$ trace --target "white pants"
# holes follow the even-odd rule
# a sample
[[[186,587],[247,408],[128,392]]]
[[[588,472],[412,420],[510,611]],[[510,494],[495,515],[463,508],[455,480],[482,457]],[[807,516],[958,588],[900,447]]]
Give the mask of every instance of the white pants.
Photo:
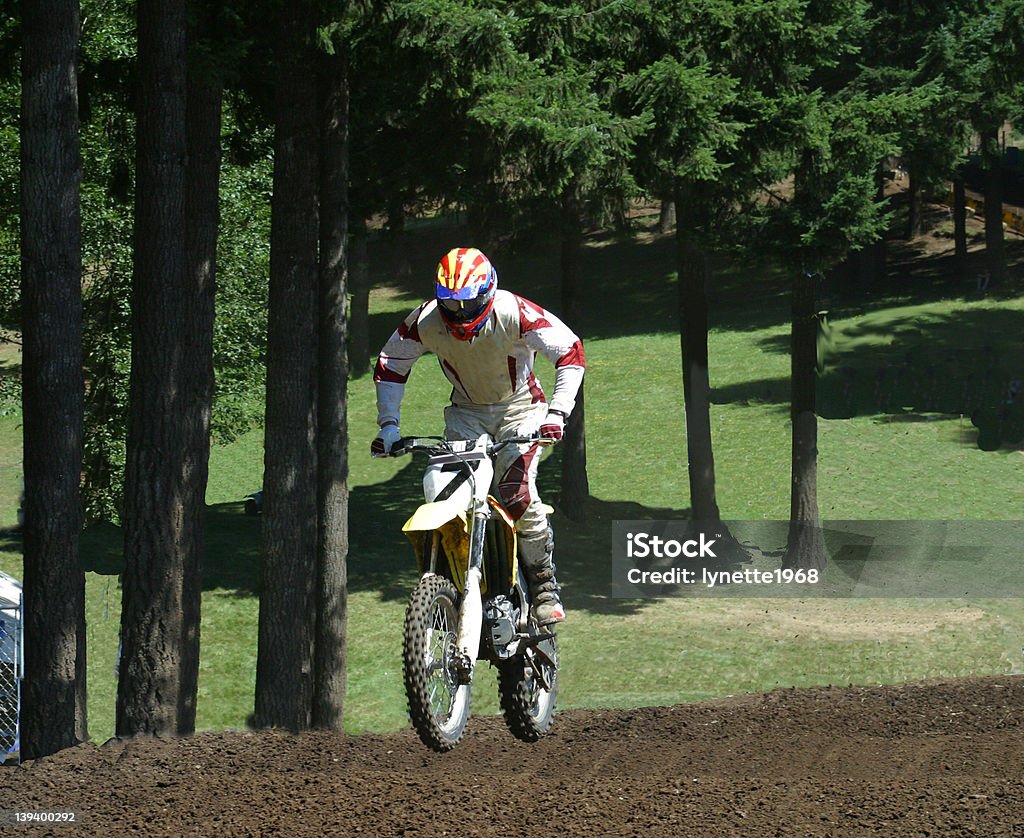
[[[540,446],[536,444],[518,444],[505,446],[495,455],[494,484],[492,488],[513,520],[521,539],[547,538],[548,522],[536,486],[536,476],[540,458]],[[494,405],[450,406],[445,409],[446,436],[451,440],[470,440],[486,433],[496,441],[513,436],[535,435],[547,414],[547,403],[535,403],[527,398]]]

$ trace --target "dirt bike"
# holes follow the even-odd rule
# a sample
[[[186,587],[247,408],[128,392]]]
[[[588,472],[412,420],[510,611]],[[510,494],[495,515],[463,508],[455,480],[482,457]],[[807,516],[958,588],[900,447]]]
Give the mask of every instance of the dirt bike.
[[[534,743],[548,731],[553,721],[557,684],[558,658],[556,636],[551,627],[540,628],[532,616],[527,581],[517,557],[517,539],[513,522],[498,500],[489,494],[494,470],[493,455],[507,444],[549,442],[536,437],[516,437],[495,442],[484,436],[472,441],[448,441],[438,437],[404,437],[391,448],[391,457],[420,451],[429,457],[423,480],[425,503],[419,506],[403,527],[415,550],[420,580],[411,594],[405,616],[403,653],[405,685],[411,722],[424,744],[439,752],[451,750],[463,736],[470,713],[470,689],[476,661],[484,659],[497,668],[501,707],[506,724],[516,738]]]

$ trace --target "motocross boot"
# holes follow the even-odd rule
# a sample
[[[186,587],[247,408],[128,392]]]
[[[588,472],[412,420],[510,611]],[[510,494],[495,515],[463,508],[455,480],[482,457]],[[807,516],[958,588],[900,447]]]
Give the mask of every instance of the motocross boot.
[[[555,568],[553,560],[553,535],[549,526],[548,532],[538,537],[519,538],[520,552],[528,585],[533,614],[539,626],[563,622],[567,617],[559,596],[560,587],[555,579]]]

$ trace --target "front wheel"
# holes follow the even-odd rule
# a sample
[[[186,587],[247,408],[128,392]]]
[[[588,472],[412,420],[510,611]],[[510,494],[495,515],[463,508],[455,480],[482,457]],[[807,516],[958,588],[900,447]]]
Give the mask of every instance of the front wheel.
[[[458,594],[450,582],[439,576],[426,576],[421,579],[412,593],[406,610],[403,653],[404,677],[410,716],[417,734],[427,746],[438,752],[450,751],[462,738],[469,717],[470,693],[469,684],[460,684],[456,663],[458,628]]]
[[[498,679],[502,711],[508,728],[515,737],[525,742],[536,742],[548,732],[553,722],[557,692],[558,664],[556,637],[552,637],[538,644],[535,648],[516,655],[499,665]]]

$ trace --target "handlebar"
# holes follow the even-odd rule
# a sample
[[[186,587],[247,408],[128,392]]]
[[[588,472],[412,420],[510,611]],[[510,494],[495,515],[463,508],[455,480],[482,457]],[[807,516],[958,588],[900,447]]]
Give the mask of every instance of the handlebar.
[[[420,451],[430,454],[448,454],[457,455],[470,452],[459,452],[454,449],[451,442],[442,437],[434,436],[417,437],[413,436],[400,438],[392,447],[387,456],[396,457]],[[486,448],[487,455],[491,456],[510,444],[537,444],[543,446],[552,445],[557,441],[536,435],[510,437],[490,443]]]
[[[399,438],[392,446],[387,456],[392,457],[398,457],[418,451],[424,451],[429,452],[446,450],[447,444],[443,437],[432,436],[422,437],[407,436]]]

